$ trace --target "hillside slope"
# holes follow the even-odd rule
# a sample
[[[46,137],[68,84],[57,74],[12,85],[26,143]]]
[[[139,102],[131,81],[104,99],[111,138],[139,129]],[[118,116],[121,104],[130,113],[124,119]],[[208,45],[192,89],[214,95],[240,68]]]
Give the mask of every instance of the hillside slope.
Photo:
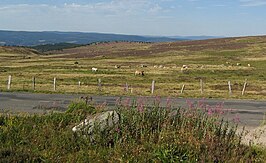
[[[24,47],[14,47],[4,46],[0,46],[0,55],[1,53],[12,54],[25,54],[30,55],[35,54],[39,54],[39,52],[33,49]]]
[[[128,42],[112,42],[95,44],[89,45],[73,48],[66,49],[58,51],[53,51],[49,53],[62,54],[67,54],[66,58],[67,57],[75,57],[79,58],[99,56],[147,56],[157,54],[161,54],[171,52],[180,52],[182,51],[187,53],[191,52],[192,53],[202,51],[200,52],[211,51],[230,51],[247,49],[254,50],[253,47],[261,48],[265,47],[266,43],[266,36],[257,36],[253,37],[240,37],[230,38],[214,39],[191,41],[183,41],[163,43],[150,43]]]

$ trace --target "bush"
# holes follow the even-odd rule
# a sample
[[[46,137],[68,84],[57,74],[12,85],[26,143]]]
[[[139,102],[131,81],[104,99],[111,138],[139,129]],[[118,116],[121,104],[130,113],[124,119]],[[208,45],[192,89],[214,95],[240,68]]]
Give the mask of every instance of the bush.
[[[69,106],[68,107],[68,111],[67,109],[66,113],[71,113],[80,115],[85,114],[92,114],[96,112],[96,108],[93,106],[89,104],[87,104],[87,102],[83,100],[79,100],[71,102]]]

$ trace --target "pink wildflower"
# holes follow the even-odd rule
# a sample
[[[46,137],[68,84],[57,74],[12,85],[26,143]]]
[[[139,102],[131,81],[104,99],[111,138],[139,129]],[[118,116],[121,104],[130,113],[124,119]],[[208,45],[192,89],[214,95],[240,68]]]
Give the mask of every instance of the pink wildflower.
[[[207,108],[207,112],[208,110],[207,114],[210,116],[212,116],[214,112],[213,113],[213,109],[208,105],[206,106]]]
[[[155,105],[159,107],[161,102],[161,97],[160,96],[156,96],[155,99]]]
[[[117,107],[118,106],[121,106],[121,99],[119,98],[117,98],[115,103]]]
[[[144,103],[142,98],[138,98],[137,103],[137,109],[139,112],[143,112],[144,110]]]
[[[218,103],[215,107],[215,112],[220,115],[223,114],[224,114],[224,110],[223,109],[224,107],[224,103]]]
[[[166,103],[166,108],[170,109],[172,105],[172,101],[168,96]]]
[[[122,106],[126,108],[130,108],[130,98],[126,98],[122,103]]]
[[[198,105],[196,106],[200,109],[203,109],[205,106],[205,102],[203,101],[205,101],[204,97],[203,99],[198,101]]]
[[[193,109],[194,108],[193,104],[191,100],[187,99],[186,102],[188,106],[189,109]]]
[[[116,128],[116,130],[115,128],[116,132],[120,133],[118,132],[120,132],[120,128]]]
[[[240,119],[239,114],[236,114],[233,118],[233,122],[235,123],[239,123],[240,121]]]

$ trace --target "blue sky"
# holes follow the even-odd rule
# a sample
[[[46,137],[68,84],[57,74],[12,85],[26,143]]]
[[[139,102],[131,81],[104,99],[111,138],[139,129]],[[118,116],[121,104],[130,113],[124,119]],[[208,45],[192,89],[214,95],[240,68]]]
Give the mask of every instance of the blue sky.
[[[75,31],[90,32],[111,33],[164,36],[174,36],[179,35],[183,36],[198,35],[227,36],[265,35],[266,35],[266,0],[0,0],[0,29],[5,30],[44,31]]]

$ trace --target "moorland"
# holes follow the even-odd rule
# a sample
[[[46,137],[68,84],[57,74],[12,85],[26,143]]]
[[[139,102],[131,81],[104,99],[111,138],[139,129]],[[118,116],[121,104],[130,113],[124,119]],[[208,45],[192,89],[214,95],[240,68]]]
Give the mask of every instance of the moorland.
[[[31,48],[15,47],[0,47],[0,88],[1,91],[15,91],[71,93],[100,94],[103,95],[140,95],[144,96],[151,95],[151,84],[154,79],[155,83],[155,90],[153,95],[180,97],[228,98],[249,99],[259,99],[264,100],[266,96],[266,36],[257,36],[255,37],[246,37],[215,39],[192,41],[184,41],[161,43],[129,42],[124,41],[110,42],[98,42],[87,45],[71,48],[43,52],[39,52]],[[7,90],[7,80],[9,75],[12,75],[12,85],[10,90]],[[53,80],[56,76],[57,84],[57,90],[53,91]],[[144,76],[134,74],[136,70],[144,71]],[[32,83],[32,77],[35,77],[36,83],[35,90],[33,90]],[[245,94],[241,95],[245,81],[247,81]],[[182,72],[180,68],[184,65],[188,65],[188,69]],[[229,94],[228,80],[231,84],[232,92],[233,93]],[[101,89],[99,92],[98,83],[98,79],[101,79]],[[200,80],[203,80],[203,92],[201,92]],[[97,72],[92,72],[93,67],[97,68]],[[182,95],[180,89],[185,86]],[[127,84],[128,86],[128,91],[124,91]]]

